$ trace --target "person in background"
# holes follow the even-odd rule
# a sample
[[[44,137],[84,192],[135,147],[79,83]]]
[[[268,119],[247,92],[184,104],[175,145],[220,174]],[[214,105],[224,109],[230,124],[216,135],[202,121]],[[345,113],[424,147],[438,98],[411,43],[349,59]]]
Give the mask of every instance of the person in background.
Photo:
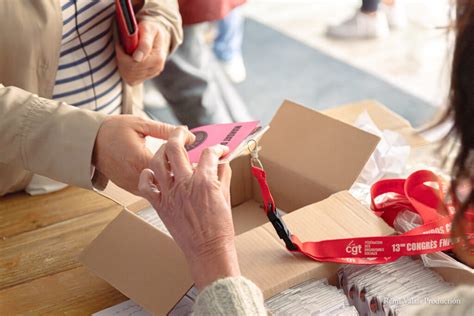
[[[0,2],[0,41],[2,48],[0,52],[0,195],[25,189],[32,194],[46,193],[63,187],[65,183],[87,188],[104,188],[109,179],[131,192],[137,193],[138,174],[148,163],[152,156],[143,145],[145,135],[166,138],[174,127],[142,118],[140,84],[146,79],[156,76],[162,71],[166,58],[182,41],[181,21],[176,0],[159,0],[133,1],[137,7],[138,29],[140,37],[138,47],[132,56],[126,55],[114,36],[115,10],[115,1],[60,0],[54,1],[22,1],[6,0]],[[117,114],[136,114],[140,116],[121,116]]]
[[[242,54],[242,45],[244,29],[244,18],[241,7],[237,7],[230,12],[225,18],[217,22],[217,35],[214,41],[213,48],[214,53],[221,65],[228,78],[234,83],[242,83],[246,78],[246,70]]]
[[[262,294],[255,284],[241,275],[238,262],[234,239],[234,231],[229,197],[231,172],[229,165],[218,163],[219,158],[227,153],[228,149],[220,145],[206,149],[200,159],[197,168],[193,170],[183,146],[189,142],[185,129],[179,128],[172,133],[167,144],[161,147],[151,162],[149,168],[142,171],[139,184],[139,191],[154,207],[187,259],[195,284],[200,291],[194,306],[194,315],[267,315]],[[454,124],[451,134],[459,143],[452,171],[451,195],[457,210],[453,220],[452,236],[463,238],[464,242],[453,249],[458,258],[469,266],[474,267],[474,244],[472,240],[466,240],[467,232],[473,231],[474,201],[474,53],[474,1],[463,2],[456,25],[457,34],[452,69],[449,107],[443,120],[453,120]],[[474,308],[474,290],[472,286],[458,286],[441,299],[458,299],[461,304],[447,305],[428,305],[408,306],[401,311],[400,315],[471,315]]]
[[[406,26],[407,22],[406,12],[400,0],[362,0],[362,7],[350,18],[337,25],[330,25],[327,30],[327,35],[331,37],[345,39],[359,39],[382,38],[386,37],[390,34],[390,30],[400,29]]]
[[[206,41],[205,35],[208,22],[216,21],[221,19],[246,0],[179,0],[180,10],[183,20],[184,42],[169,59],[164,70],[161,75],[146,83],[146,94],[156,89],[162,94],[180,123],[186,125],[191,128],[204,125],[252,120],[245,105],[233,86],[219,68]],[[153,113],[154,100],[145,100],[148,112]]]

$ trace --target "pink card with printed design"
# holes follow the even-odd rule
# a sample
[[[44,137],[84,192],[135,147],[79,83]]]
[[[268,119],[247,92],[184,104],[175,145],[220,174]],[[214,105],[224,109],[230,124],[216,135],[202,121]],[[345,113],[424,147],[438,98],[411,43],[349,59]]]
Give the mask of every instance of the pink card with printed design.
[[[227,158],[233,155],[236,150],[241,147],[243,142],[256,132],[259,128],[259,121],[251,121],[253,122],[234,123],[210,125],[200,127],[190,130],[196,137],[196,141],[192,144],[185,147],[188,152],[189,158],[191,163],[197,163],[204,149],[215,145],[220,144],[227,146],[230,150],[228,154],[223,159]]]

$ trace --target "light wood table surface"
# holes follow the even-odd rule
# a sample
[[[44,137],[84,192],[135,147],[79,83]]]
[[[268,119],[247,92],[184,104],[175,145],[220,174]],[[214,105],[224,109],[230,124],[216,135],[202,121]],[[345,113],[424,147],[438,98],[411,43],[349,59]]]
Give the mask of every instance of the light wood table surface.
[[[79,254],[122,209],[120,205],[94,192],[72,187],[47,195],[32,197],[24,193],[19,193],[0,198],[0,316],[21,314],[34,315],[88,315],[128,299],[104,281],[88,272],[77,260]]]

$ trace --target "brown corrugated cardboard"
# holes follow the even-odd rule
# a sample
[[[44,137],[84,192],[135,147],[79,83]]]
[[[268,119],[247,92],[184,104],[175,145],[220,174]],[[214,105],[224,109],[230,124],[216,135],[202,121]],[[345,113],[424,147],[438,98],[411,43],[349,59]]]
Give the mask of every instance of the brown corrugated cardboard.
[[[346,192],[335,193],[349,188],[357,177],[378,142],[378,138],[340,121],[291,102],[286,101],[276,114],[270,129],[261,141],[261,157],[267,171],[270,185],[278,207],[288,213],[284,217],[290,229],[299,235],[302,240],[317,240],[355,236],[380,235],[390,234],[392,230],[383,222]],[[98,237],[82,254],[81,261],[98,275],[151,312],[157,314],[164,314],[170,310],[192,284],[183,255],[171,238],[125,209]],[[302,256],[288,252],[265,217],[260,205],[260,194],[250,173],[248,156],[242,156],[232,162],[233,176],[231,187],[233,210],[237,236],[236,243],[242,273],[260,286],[267,297],[311,277],[331,277],[334,273],[337,265],[317,263]],[[137,204],[134,199],[126,199],[127,203]],[[115,199],[120,199],[120,195],[115,195]]]
[[[413,147],[426,145],[424,138],[415,134],[407,121],[373,101],[365,101],[326,111],[327,116],[286,101],[271,123],[271,128],[261,141],[262,146],[261,157],[267,171],[270,185],[278,207],[288,213],[284,218],[290,230],[295,233],[303,240],[315,240],[361,236],[390,234],[392,230],[383,222],[346,192],[335,192],[349,188],[375,146],[378,138],[340,122],[352,124],[363,111],[367,111],[380,129],[390,129],[401,133]],[[83,253],[81,260],[90,269],[154,314],[166,314],[193,283],[182,254],[172,239],[132,213],[124,210]],[[259,191],[249,171],[249,157],[242,156],[232,162],[233,176],[231,188],[233,211],[237,237],[236,241],[242,273],[261,287],[266,297],[310,278],[332,277],[337,269],[336,265],[326,263],[322,264],[288,252],[267,220],[260,205]],[[148,205],[142,199],[125,194],[117,187],[109,187],[108,195],[134,211]],[[448,280],[465,283],[466,278],[453,269],[441,269],[442,275]]]
[[[298,254],[290,253],[275,233],[274,228],[269,222],[259,227],[237,236],[236,243],[242,274],[257,284],[262,290],[265,298],[269,298],[283,290],[293,286],[311,278],[329,278],[336,272],[337,264],[319,263]],[[346,190],[335,194],[320,202],[309,205],[283,216],[285,222],[290,230],[303,240],[313,241],[331,239],[368,236],[387,235],[393,233],[392,229],[350,195]]]
[[[270,125],[270,129],[260,142],[262,147],[260,156],[269,176],[269,184],[275,196],[278,207],[286,211],[296,209],[327,197],[332,193],[349,188],[356,179],[379,140],[376,136],[370,134],[310,109],[286,101],[279,109]]]
[[[149,311],[158,315],[166,314],[193,284],[183,255],[172,239],[132,213],[124,210],[99,236],[81,256],[81,260],[88,268]],[[266,298],[310,278],[329,278],[336,272],[337,264],[317,263],[305,257],[288,252],[275,234],[271,225],[267,223],[236,236],[236,245],[242,274],[256,283],[262,290]],[[317,240],[355,236],[378,235],[386,235],[393,232],[388,226],[346,192],[340,192],[321,202],[313,204],[284,216],[289,228],[295,232],[304,240]]]
[[[124,210],[104,230],[91,245],[82,256],[82,262],[90,269],[117,289],[135,300],[146,309],[157,314],[166,314],[173,306],[187,291],[193,283],[184,256],[173,240],[167,235],[155,228],[133,213]]]

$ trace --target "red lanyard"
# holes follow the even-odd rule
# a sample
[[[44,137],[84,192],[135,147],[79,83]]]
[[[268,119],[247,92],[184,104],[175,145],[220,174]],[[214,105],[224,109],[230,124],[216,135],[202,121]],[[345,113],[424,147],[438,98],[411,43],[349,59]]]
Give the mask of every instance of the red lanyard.
[[[411,256],[448,250],[453,247],[451,235],[449,234],[451,227],[451,220],[450,211],[443,202],[442,183],[436,175],[429,171],[424,170],[416,172],[406,179],[384,180],[377,182],[372,188],[372,207],[375,213],[383,219],[391,226],[399,212],[407,209],[418,213],[421,217],[424,224],[401,235],[351,238],[330,240],[301,242],[296,236],[289,231],[277,210],[266,179],[266,174],[258,157],[256,147],[251,152],[251,170],[253,175],[257,180],[261,189],[266,214],[279,236],[285,243],[287,249],[293,252],[299,252],[316,261],[344,263],[361,264],[374,264],[385,263],[397,260],[400,256]],[[397,195],[387,202],[379,204],[375,203],[376,198],[388,192]],[[438,188],[428,187],[425,182],[437,183]]]

